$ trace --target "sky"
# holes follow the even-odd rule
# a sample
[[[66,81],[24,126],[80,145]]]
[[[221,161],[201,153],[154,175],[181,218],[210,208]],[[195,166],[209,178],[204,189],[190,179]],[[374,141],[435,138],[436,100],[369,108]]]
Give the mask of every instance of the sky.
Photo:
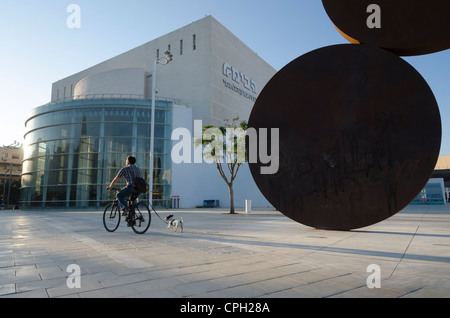
[[[25,121],[31,109],[49,103],[52,83],[127,51],[209,15],[213,16],[267,62],[278,70],[296,58],[313,50],[330,45],[347,43],[334,27],[327,15],[320,0],[169,0],[162,1],[146,0],[129,0],[125,1],[111,0],[0,0],[0,119],[0,146],[24,141]],[[441,155],[450,155],[450,91],[448,87],[450,71],[450,50],[438,53],[405,58],[426,80],[434,93],[441,112],[443,131]],[[66,21],[73,12],[67,10],[72,3],[80,7],[80,28],[69,28]]]

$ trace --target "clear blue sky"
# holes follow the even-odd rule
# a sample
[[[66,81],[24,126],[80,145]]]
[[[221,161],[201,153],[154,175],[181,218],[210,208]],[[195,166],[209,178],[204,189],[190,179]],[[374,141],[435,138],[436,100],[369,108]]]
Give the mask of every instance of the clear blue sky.
[[[24,122],[30,109],[49,102],[52,83],[124,52],[209,15],[213,16],[277,70],[299,56],[320,47],[346,42],[332,25],[319,0],[168,0],[164,1],[144,0],[17,0],[13,1],[3,0],[0,5],[1,46],[0,51],[0,107],[1,111],[0,146],[10,144],[17,140],[23,143]],[[450,130],[448,126],[450,115],[450,90],[448,86],[450,71],[450,50],[444,52],[405,59],[422,74],[432,88],[440,107],[443,124],[443,139],[441,155],[450,155]],[[70,14],[65,11],[70,4],[78,4],[81,9],[81,29],[67,28],[66,21]]]

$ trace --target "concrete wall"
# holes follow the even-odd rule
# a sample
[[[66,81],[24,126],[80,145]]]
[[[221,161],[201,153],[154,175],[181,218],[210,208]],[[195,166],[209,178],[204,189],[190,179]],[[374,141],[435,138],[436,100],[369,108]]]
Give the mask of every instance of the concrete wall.
[[[89,76],[79,81],[76,85],[74,91],[74,98],[82,98],[86,95],[108,94],[121,95],[121,94],[128,95],[135,95],[144,96],[145,92],[145,73],[143,69],[115,69],[98,73]]]
[[[190,208],[202,205],[204,200],[220,200],[220,207],[230,207],[228,187],[220,175],[215,164],[199,163],[194,163],[194,133],[192,115],[192,109],[181,106],[174,106],[173,113],[173,129],[184,128],[188,130],[191,137],[189,143],[191,147],[191,156],[190,163],[172,163],[172,195],[180,196],[180,208]],[[257,187],[250,172],[248,164],[243,164],[240,168],[233,187],[235,204],[236,209],[245,207],[245,200],[252,200],[252,207],[271,207],[272,205],[266,200]],[[173,146],[181,141],[181,139],[172,141]]]
[[[436,165],[436,170],[445,170],[450,169],[450,155],[446,155],[444,156],[440,156]]]
[[[211,25],[211,117],[213,126],[223,124],[223,119],[230,119],[236,116],[244,120],[248,120],[250,114],[255,100],[263,88],[276,72],[276,70],[268,64],[252,50],[232,33],[219,23],[215,21]],[[226,62],[225,69],[224,73],[224,65]],[[229,84],[233,85],[231,89]]]

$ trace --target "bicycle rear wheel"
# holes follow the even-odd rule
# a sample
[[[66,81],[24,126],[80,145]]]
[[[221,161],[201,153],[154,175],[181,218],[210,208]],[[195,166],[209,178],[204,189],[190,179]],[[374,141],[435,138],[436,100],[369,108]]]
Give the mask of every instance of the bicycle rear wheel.
[[[148,207],[145,203],[141,202],[134,206],[134,217],[131,226],[134,232],[138,234],[144,234],[148,229],[151,223],[151,215],[150,211]]]
[[[116,202],[112,202],[106,206],[103,216],[103,222],[105,229],[109,232],[114,232],[118,227],[120,223],[121,214],[120,211],[118,204]]]

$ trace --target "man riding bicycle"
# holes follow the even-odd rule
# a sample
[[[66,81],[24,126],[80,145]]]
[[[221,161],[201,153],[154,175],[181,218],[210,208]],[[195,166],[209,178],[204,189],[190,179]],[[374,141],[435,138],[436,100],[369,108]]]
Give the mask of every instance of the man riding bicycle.
[[[141,178],[141,171],[136,165],[135,167],[136,159],[134,156],[128,156],[126,162],[126,166],[121,169],[117,175],[112,181],[109,187],[106,189],[111,190],[119,180],[122,176],[125,178],[127,185],[122,190],[117,193],[117,198],[121,204],[123,208],[123,215],[126,216],[129,210],[126,200],[126,198],[132,195],[138,196],[141,192],[136,189],[134,183],[135,178]]]

